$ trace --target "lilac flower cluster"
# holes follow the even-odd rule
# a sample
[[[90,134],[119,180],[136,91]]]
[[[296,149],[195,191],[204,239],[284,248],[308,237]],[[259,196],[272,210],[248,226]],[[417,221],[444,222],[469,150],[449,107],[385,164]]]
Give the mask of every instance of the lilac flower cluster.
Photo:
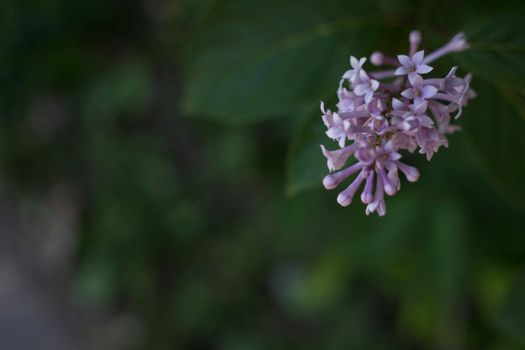
[[[422,37],[417,30],[409,34],[409,55],[398,55],[397,59],[378,52],[373,53],[369,60],[375,66],[390,65],[391,69],[367,73],[363,67],[367,59],[350,57],[351,69],[343,74],[337,93],[338,97],[337,112],[332,112],[321,103],[322,119],[327,128],[326,135],[338,143],[340,149],[330,150],[321,145],[330,173],[324,178],[323,184],[326,189],[334,189],[344,180],[353,174],[358,173],[349,186],[338,195],[337,202],[343,206],[348,206],[363,183],[364,187],[361,194],[361,200],[366,206],[366,215],[376,211],[382,217],[386,212],[384,194],[393,195],[400,189],[399,170],[403,173],[409,182],[415,182],[419,177],[419,172],[416,168],[403,163],[399,151],[406,150],[412,153],[417,149],[430,160],[435,152],[442,146],[448,147],[447,135],[459,130],[459,126],[450,123],[452,114],[457,119],[461,114],[469,99],[475,97],[475,92],[470,88],[471,74],[461,78],[456,76],[457,67],[453,67],[444,78],[422,78],[434,69],[428,64],[449,53],[463,51],[469,46],[463,33],[456,34],[447,44],[425,57],[424,51],[417,51]],[[354,164],[341,170],[351,156],[357,160]]]

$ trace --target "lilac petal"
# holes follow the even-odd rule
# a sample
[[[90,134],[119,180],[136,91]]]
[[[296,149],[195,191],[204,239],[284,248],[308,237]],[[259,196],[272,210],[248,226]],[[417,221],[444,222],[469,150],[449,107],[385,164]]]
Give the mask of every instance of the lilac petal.
[[[330,119],[325,115],[323,115],[322,118],[323,122],[327,128],[331,127],[332,126],[332,122],[331,119]]]
[[[345,132],[347,132],[351,129],[351,125],[352,126],[350,121],[348,120],[343,120],[343,128]]]
[[[419,119],[413,116],[410,116],[406,118],[402,124],[403,130],[407,131],[411,131],[417,129],[419,126]]]
[[[420,122],[421,125],[425,127],[432,127],[434,123],[434,122],[431,118],[426,115],[419,115],[418,118]]]
[[[359,68],[359,62],[356,57],[352,56],[350,58],[350,63],[352,67],[352,68],[356,69]]]
[[[416,74],[414,75],[409,75],[409,81],[413,87],[418,88],[423,86],[424,82],[423,78],[420,76]]]
[[[330,127],[326,132],[326,134],[329,138],[334,139],[338,138],[340,136],[341,132],[339,127]]]
[[[426,85],[428,86],[424,86],[422,90],[422,97],[425,97],[423,98],[428,99],[435,95],[438,91],[439,90],[435,87],[431,85]]]
[[[399,160],[401,158],[401,154],[400,154],[397,152],[392,152],[390,155],[390,159],[394,161]]]
[[[411,81],[415,79],[419,76],[417,72],[413,71],[415,72],[412,72],[408,73],[408,77],[410,81]]]
[[[406,98],[411,99],[415,98],[415,90],[414,88],[410,88],[401,92],[401,95]]]
[[[371,86],[371,90],[376,91],[379,87],[380,84],[379,81],[372,79],[371,81],[370,79]]]
[[[426,101],[422,101],[422,102],[414,106],[413,111],[417,114],[421,114],[425,112],[426,111],[428,106],[428,102]]]
[[[339,137],[338,144],[340,148],[341,146],[341,148],[345,146],[346,140],[346,135],[342,135]]]
[[[408,71],[406,67],[402,66],[399,67],[395,70],[394,75],[404,75],[408,74]]]
[[[424,74],[428,73],[433,70],[433,67],[430,66],[425,64],[422,64],[418,66],[417,71],[420,74]]]
[[[375,153],[373,149],[371,148],[361,148],[356,151],[355,156],[360,162],[366,164],[370,164],[374,161],[375,157]]]
[[[412,64],[412,60],[409,56],[405,55],[398,55],[397,57],[400,63],[404,66],[408,66]]]
[[[365,98],[365,103],[370,103],[373,98],[374,91],[370,90],[366,93],[364,100]]]
[[[417,66],[418,65],[420,65],[424,58],[424,50],[423,50],[416,52],[412,57],[412,63]]]
[[[327,158],[327,165],[330,171],[338,170],[343,167],[348,159],[354,152],[358,145],[354,143],[351,145],[342,149],[331,151],[327,150],[323,145],[320,144],[323,155]]]
[[[370,79],[368,75],[364,70],[360,69],[359,72],[359,79],[364,81],[368,81]]]
[[[343,79],[347,79],[347,80],[352,78],[355,74],[355,72],[352,68],[351,70],[347,70],[343,75],[342,77]]]
[[[444,81],[448,81],[446,80],[453,79],[455,76],[455,74],[458,68],[457,66],[453,66],[449,72],[445,77],[443,80]]]
[[[362,96],[366,94],[368,90],[368,85],[363,83],[361,84],[356,85],[354,89],[354,93],[358,96]]]
[[[460,105],[458,105],[458,113],[454,116],[454,120],[455,119],[457,120],[462,114],[462,106]]]
[[[335,125],[335,122],[334,122],[332,113],[329,110],[328,113],[324,112],[322,116],[322,119],[326,126],[326,127],[330,127]]]
[[[388,141],[384,146],[384,150],[389,153],[395,152],[394,151],[394,145],[392,141]]]
[[[420,150],[420,153],[425,154],[426,154],[427,161],[430,161],[432,158],[434,152],[430,149],[426,150],[427,151]]]
[[[400,100],[396,98],[393,98],[392,101],[392,105],[393,109],[398,110],[403,109],[405,106],[405,104]]]

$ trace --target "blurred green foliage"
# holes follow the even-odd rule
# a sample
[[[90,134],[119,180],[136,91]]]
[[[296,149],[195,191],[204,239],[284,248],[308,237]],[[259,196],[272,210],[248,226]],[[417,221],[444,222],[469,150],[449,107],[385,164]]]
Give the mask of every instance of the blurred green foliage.
[[[136,347],[150,349],[524,349],[525,301],[525,231],[522,219],[525,194],[524,6],[521,1],[443,1],[423,0],[321,1],[159,0],[127,1],[3,0],[0,5],[0,173],[1,184],[23,198],[44,196],[54,184],[73,184],[82,196],[80,237],[71,291],[85,307],[129,313],[138,319],[142,336]],[[443,70],[454,64],[474,74],[473,88],[479,93],[460,121],[465,131],[451,137],[449,148],[438,153],[430,164],[416,155],[408,161],[421,168],[422,178],[389,200],[386,218],[366,217],[360,204],[339,208],[334,193],[321,190],[320,180],[326,170],[318,145],[325,140],[318,110],[319,100],[333,100],[339,76],[345,69],[349,55],[365,56],[377,49],[393,53],[405,50],[407,33],[415,27],[421,29],[427,51],[438,46],[459,30],[465,30],[472,40],[472,50],[443,61]]]

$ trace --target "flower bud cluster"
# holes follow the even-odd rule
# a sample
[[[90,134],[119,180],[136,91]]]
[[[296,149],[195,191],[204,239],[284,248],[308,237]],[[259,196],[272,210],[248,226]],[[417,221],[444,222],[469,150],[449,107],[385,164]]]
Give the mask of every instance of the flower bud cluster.
[[[471,74],[461,78],[456,75],[457,67],[452,67],[444,78],[426,78],[434,68],[428,64],[449,53],[463,51],[469,47],[463,32],[455,36],[447,44],[426,56],[423,51],[417,51],[421,40],[421,33],[414,31],[409,34],[409,54],[390,57],[380,52],[374,52],[369,59],[374,66],[389,65],[391,69],[372,72],[365,71],[366,58],[350,57],[351,69],[345,72],[341,79],[337,93],[338,99],[337,112],[332,112],[321,102],[322,119],[327,128],[326,135],[337,142],[339,149],[329,150],[321,145],[330,173],[322,180],[326,189],[333,189],[353,174],[357,174],[348,187],[339,193],[337,200],[340,205],[347,206],[351,203],[357,191],[362,187],[361,200],[366,205],[366,215],[376,211],[382,217],[386,212],[384,194],[394,195],[400,188],[399,172],[403,173],[408,181],[415,182],[420,175],[417,169],[402,162],[400,151],[413,152],[417,150],[430,160],[435,152],[442,146],[448,147],[447,135],[459,130],[459,126],[450,123],[454,119],[459,118],[469,99],[475,97],[475,92],[470,88]],[[351,156],[356,161],[350,166],[344,168]]]

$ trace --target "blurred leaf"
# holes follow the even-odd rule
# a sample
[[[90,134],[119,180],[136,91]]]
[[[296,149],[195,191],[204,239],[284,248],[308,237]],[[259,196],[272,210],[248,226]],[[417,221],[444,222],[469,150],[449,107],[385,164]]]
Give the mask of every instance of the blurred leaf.
[[[467,130],[474,146],[489,174],[495,181],[496,186],[514,203],[522,203],[525,195],[525,103],[524,96],[517,95],[516,91],[507,86],[499,85],[478,81],[475,87],[479,96],[473,101],[465,121]]]
[[[481,159],[486,166],[491,177],[495,178],[497,186],[515,203],[522,203],[525,195],[525,129],[525,65],[525,29],[523,16],[505,16],[501,15],[471,26],[467,31],[472,42],[472,49],[455,57],[461,66],[474,74],[473,88],[477,91],[478,96],[467,109],[466,128]]]
[[[287,186],[286,191],[288,195],[292,196],[302,191],[318,186],[322,186],[322,177],[328,173],[325,158],[321,152],[320,145],[325,144],[330,149],[332,141],[327,138],[324,131],[325,127],[320,117],[321,113],[316,105],[315,112],[313,111],[298,129],[292,140],[288,153],[287,170]]]
[[[525,57],[525,25],[524,27],[525,16],[521,15],[517,15],[501,14],[493,17],[489,17],[467,26],[465,30],[471,45],[470,49],[456,57],[462,68],[467,69],[472,72],[475,76],[499,85],[509,85],[519,89],[525,88],[525,67],[523,64]]]
[[[514,275],[509,270],[506,266],[499,266],[495,264],[487,264],[488,266],[478,269],[479,281],[476,290],[482,304],[484,308],[490,312],[493,312],[503,301],[508,294]]]
[[[115,272],[110,260],[106,259],[93,257],[90,261],[84,263],[77,272],[73,281],[73,293],[80,303],[81,302],[91,307],[99,307],[108,304],[114,296],[116,288]]]
[[[492,316],[494,321],[498,327],[510,336],[524,344],[525,344],[525,279],[521,278],[522,279],[517,279],[507,296],[503,301],[500,306]]]
[[[185,52],[186,91],[181,105],[186,114],[204,116],[214,120],[226,122],[251,122],[275,116],[297,113],[298,109],[307,106],[318,99],[330,86],[334,86],[343,70],[350,53],[357,55],[370,53],[368,48],[380,39],[389,42],[389,31],[384,31],[385,27],[391,27],[394,20],[390,18],[379,18],[372,3],[337,1],[328,3],[320,0],[305,2],[296,0],[287,2],[277,1],[258,2],[242,1],[229,1],[216,6],[207,19],[189,42]]]
[[[153,94],[153,84],[151,72],[148,66],[142,62],[130,60],[119,64],[101,75],[94,83],[88,91],[85,108],[85,116],[88,120],[96,120],[93,124],[98,124],[101,120],[112,121],[122,114],[135,117],[145,110],[152,98]]]
[[[320,317],[324,313],[333,311],[333,307],[339,303],[340,299],[343,294],[345,283],[349,273],[349,268],[343,256],[341,256],[337,253],[327,253],[321,256],[320,261],[313,263],[311,267],[307,269],[301,266],[293,268],[283,268],[279,276],[278,291],[285,307],[289,309],[294,314],[304,317]]]

